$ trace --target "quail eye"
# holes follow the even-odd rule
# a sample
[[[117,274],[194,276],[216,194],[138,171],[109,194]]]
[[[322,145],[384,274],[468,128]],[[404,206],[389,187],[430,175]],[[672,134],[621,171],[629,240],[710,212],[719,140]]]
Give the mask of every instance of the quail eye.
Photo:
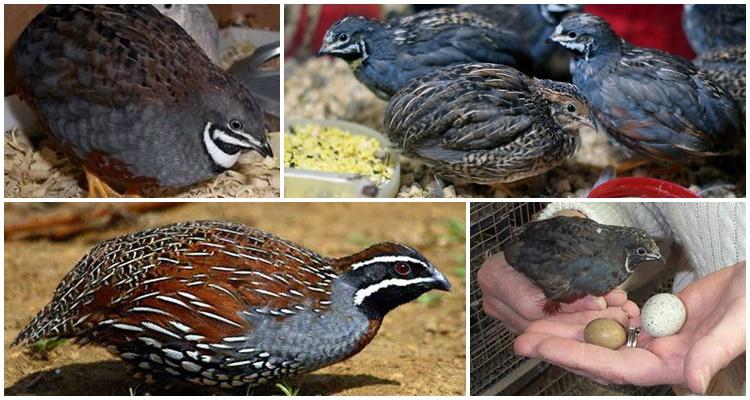
[[[400,275],[406,275],[410,273],[411,269],[409,265],[403,262],[397,262],[395,266],[395,271]]]
[[[566,108],[568,112],[572,113],[576,111],[576,107],[572,104],[568,104]]]
[[[242,122],[238,120],[234,119],[236,120],[231,120],[229,124],[230,129],[235,130],[233,131],[238,131],[242,130],[243,126]]]
[[[568,37],[572,39],[575,39],[577,37],[577,33],[573,31],[569,31],[571,32],[568,32]]]
[[[348,35],[346,33],[342,33],[338,36],[338,40],[341,42],[346,42],[348,39]]]
[[[647,255],[646,254],[646,250],[643,248],[638,248],[637,250],[637,254],[641,256]]]

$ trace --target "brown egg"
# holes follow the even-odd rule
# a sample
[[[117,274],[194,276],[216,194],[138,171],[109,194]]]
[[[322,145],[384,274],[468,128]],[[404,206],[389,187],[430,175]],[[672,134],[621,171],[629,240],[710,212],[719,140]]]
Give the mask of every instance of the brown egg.
[[[593,344],[611,349],[616,350],[623,346],[626,342],[626,331],[617,321],[605,318],[598,318],[588,323],[584,332],[584,339],[586,343]]]

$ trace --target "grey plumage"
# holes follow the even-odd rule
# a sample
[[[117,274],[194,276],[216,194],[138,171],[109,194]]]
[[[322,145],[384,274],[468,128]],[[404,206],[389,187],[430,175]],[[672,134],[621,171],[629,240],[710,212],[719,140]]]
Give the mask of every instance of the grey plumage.
[[[746,4],[686,4],[683,10],[683,29],[691,46],[696,53],[701,54],[717,48],[746,45]]]

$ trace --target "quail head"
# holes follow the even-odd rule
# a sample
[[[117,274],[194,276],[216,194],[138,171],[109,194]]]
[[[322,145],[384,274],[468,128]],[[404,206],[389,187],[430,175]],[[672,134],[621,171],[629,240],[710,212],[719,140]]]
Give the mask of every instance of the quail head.
[[[516,33],[500,27],[479,15],[448,9],[437,9],[418,13],[411,16],[394,18],[384,23],[362,17],[347,17],[333,24],[326,33],[319,55],[329,55],[340,58],[348,62],[357,79],[383,100],[387,100],[409,80],[443,67],[474,62],[485,62],[515,65],[519,54],[520,38]]]
[[[43,338],[73,338],[81,345],[91,342],[100,345],[146,373],[166,373],[198,384],[225,388],[254,386],[311,371],[342,361],[358,353],[375,337],[387,312],[433,289],[450,290],[450,285],[445,276],[417,251],[402,244],[380,243],[348,257],[329,258],[265,232],[242,225],[213,221],[201,221],[175,224],[127,235],[103,242],[92,248],[58,286],[51,301],[19,334],[13,345],[31,344]]]
[[[564,50],[554,44],[549,42],[548,38],[555,28],[565,16],[581,11],[583,6],[574,4],[467,4],[456,7],[461,11],[471,12],[481,15],[497,24],[517,33],[521,39],[523,44],[520,50],[525,57],[530,63],[535,76],[541,73],[550,74],[549,68],[546,64],[555,53],[560,53],[564,54]]]
[[[744,44],[740,46],[735,46],[718,48],[708,51],[700,55],[693,61],[695,65],[728,92],[736,102],[741,114],[741,121],[744,125],[746,109],[746,48]]]
[[[549,219],[532,222],[519,228],[517,233],[503,244],[504,257],[509,264],[542,290],[546,298],[543,309],[546,313],[551,314],[559,310],[562,303],[570,303],[587,295],[602,296],[624,282],[642,262],[662,259],[659,249],[654,240],[641,230],[636,228],[602,225],[588,219],[572,217],[555,217]]]
[[[691,46],[696,53],[701,54],[717,48],[735,46],[746,46],[746,4],[690,4],[684,6],[683,15],[683,29]]]
[[[97,177],[116,190],[137,193],[144,187],[180,188],[209,178],[234,165],[243,151],[253,150],[265,156],[273,154],[265,136],[261,111],[250,92],[231,76],[214,65],[190,36],[179,25],[152,6],[142,5],[52,5],[47,7],[25,28],[14,50],[22,98],[30,104],[45,127],[90,173],[90,192]]]
[[[571,84],[530,78],[511,67],[493,64],[467,64],[442,69],[409,81],[391,100],[386,108],[384,122],[386,133],[392,144],[405,155],[422,161],[431,167],[437,175],[456,181],[490,184],[510,182],[540,174],[557,166],[574,154],[580,143],[579,130],[586,128],[595,129],[596,124],[585,99],[576,87]]]

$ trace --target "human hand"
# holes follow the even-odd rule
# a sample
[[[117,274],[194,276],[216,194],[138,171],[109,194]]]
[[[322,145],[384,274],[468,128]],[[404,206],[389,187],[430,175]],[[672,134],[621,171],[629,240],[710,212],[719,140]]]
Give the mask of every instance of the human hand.
[[[677,296],[684,302],[687,312],[687,319],[681,330],[675,335],[659,338],[650,337],[644,330],[639,337],[638,348],[624,348],[612,350],[582,342],[584,328],[588,321],[542,321],[530,324],[525,333],[517,338],[515,344],[516,354],[541,359],[602,383],[633,384],[644,386],[663,384],[682,385],[697,393],[705,393],[712,377],[736,357],[745,351],[745,261],[713,273],[691,284]]]
[[[625,326],[629,326],[629,319],[639,317],[638,307],[632,302],[627,300],[626,292],[616,289],[602,297],[587,296],[569,304],[563,304],[561,311],[551,316],[544,313],[542,308],[545,297],[542,291],[524,276],[511,267],[501,253],[487,259],[480,269],[477,278],[482,291],[483,305],[486,314],[503,322],[508,329],[517,334],[525,331],[533,321],[555,321],[560,323],[577,325],[598,318],[610,318],[618,321]]]

